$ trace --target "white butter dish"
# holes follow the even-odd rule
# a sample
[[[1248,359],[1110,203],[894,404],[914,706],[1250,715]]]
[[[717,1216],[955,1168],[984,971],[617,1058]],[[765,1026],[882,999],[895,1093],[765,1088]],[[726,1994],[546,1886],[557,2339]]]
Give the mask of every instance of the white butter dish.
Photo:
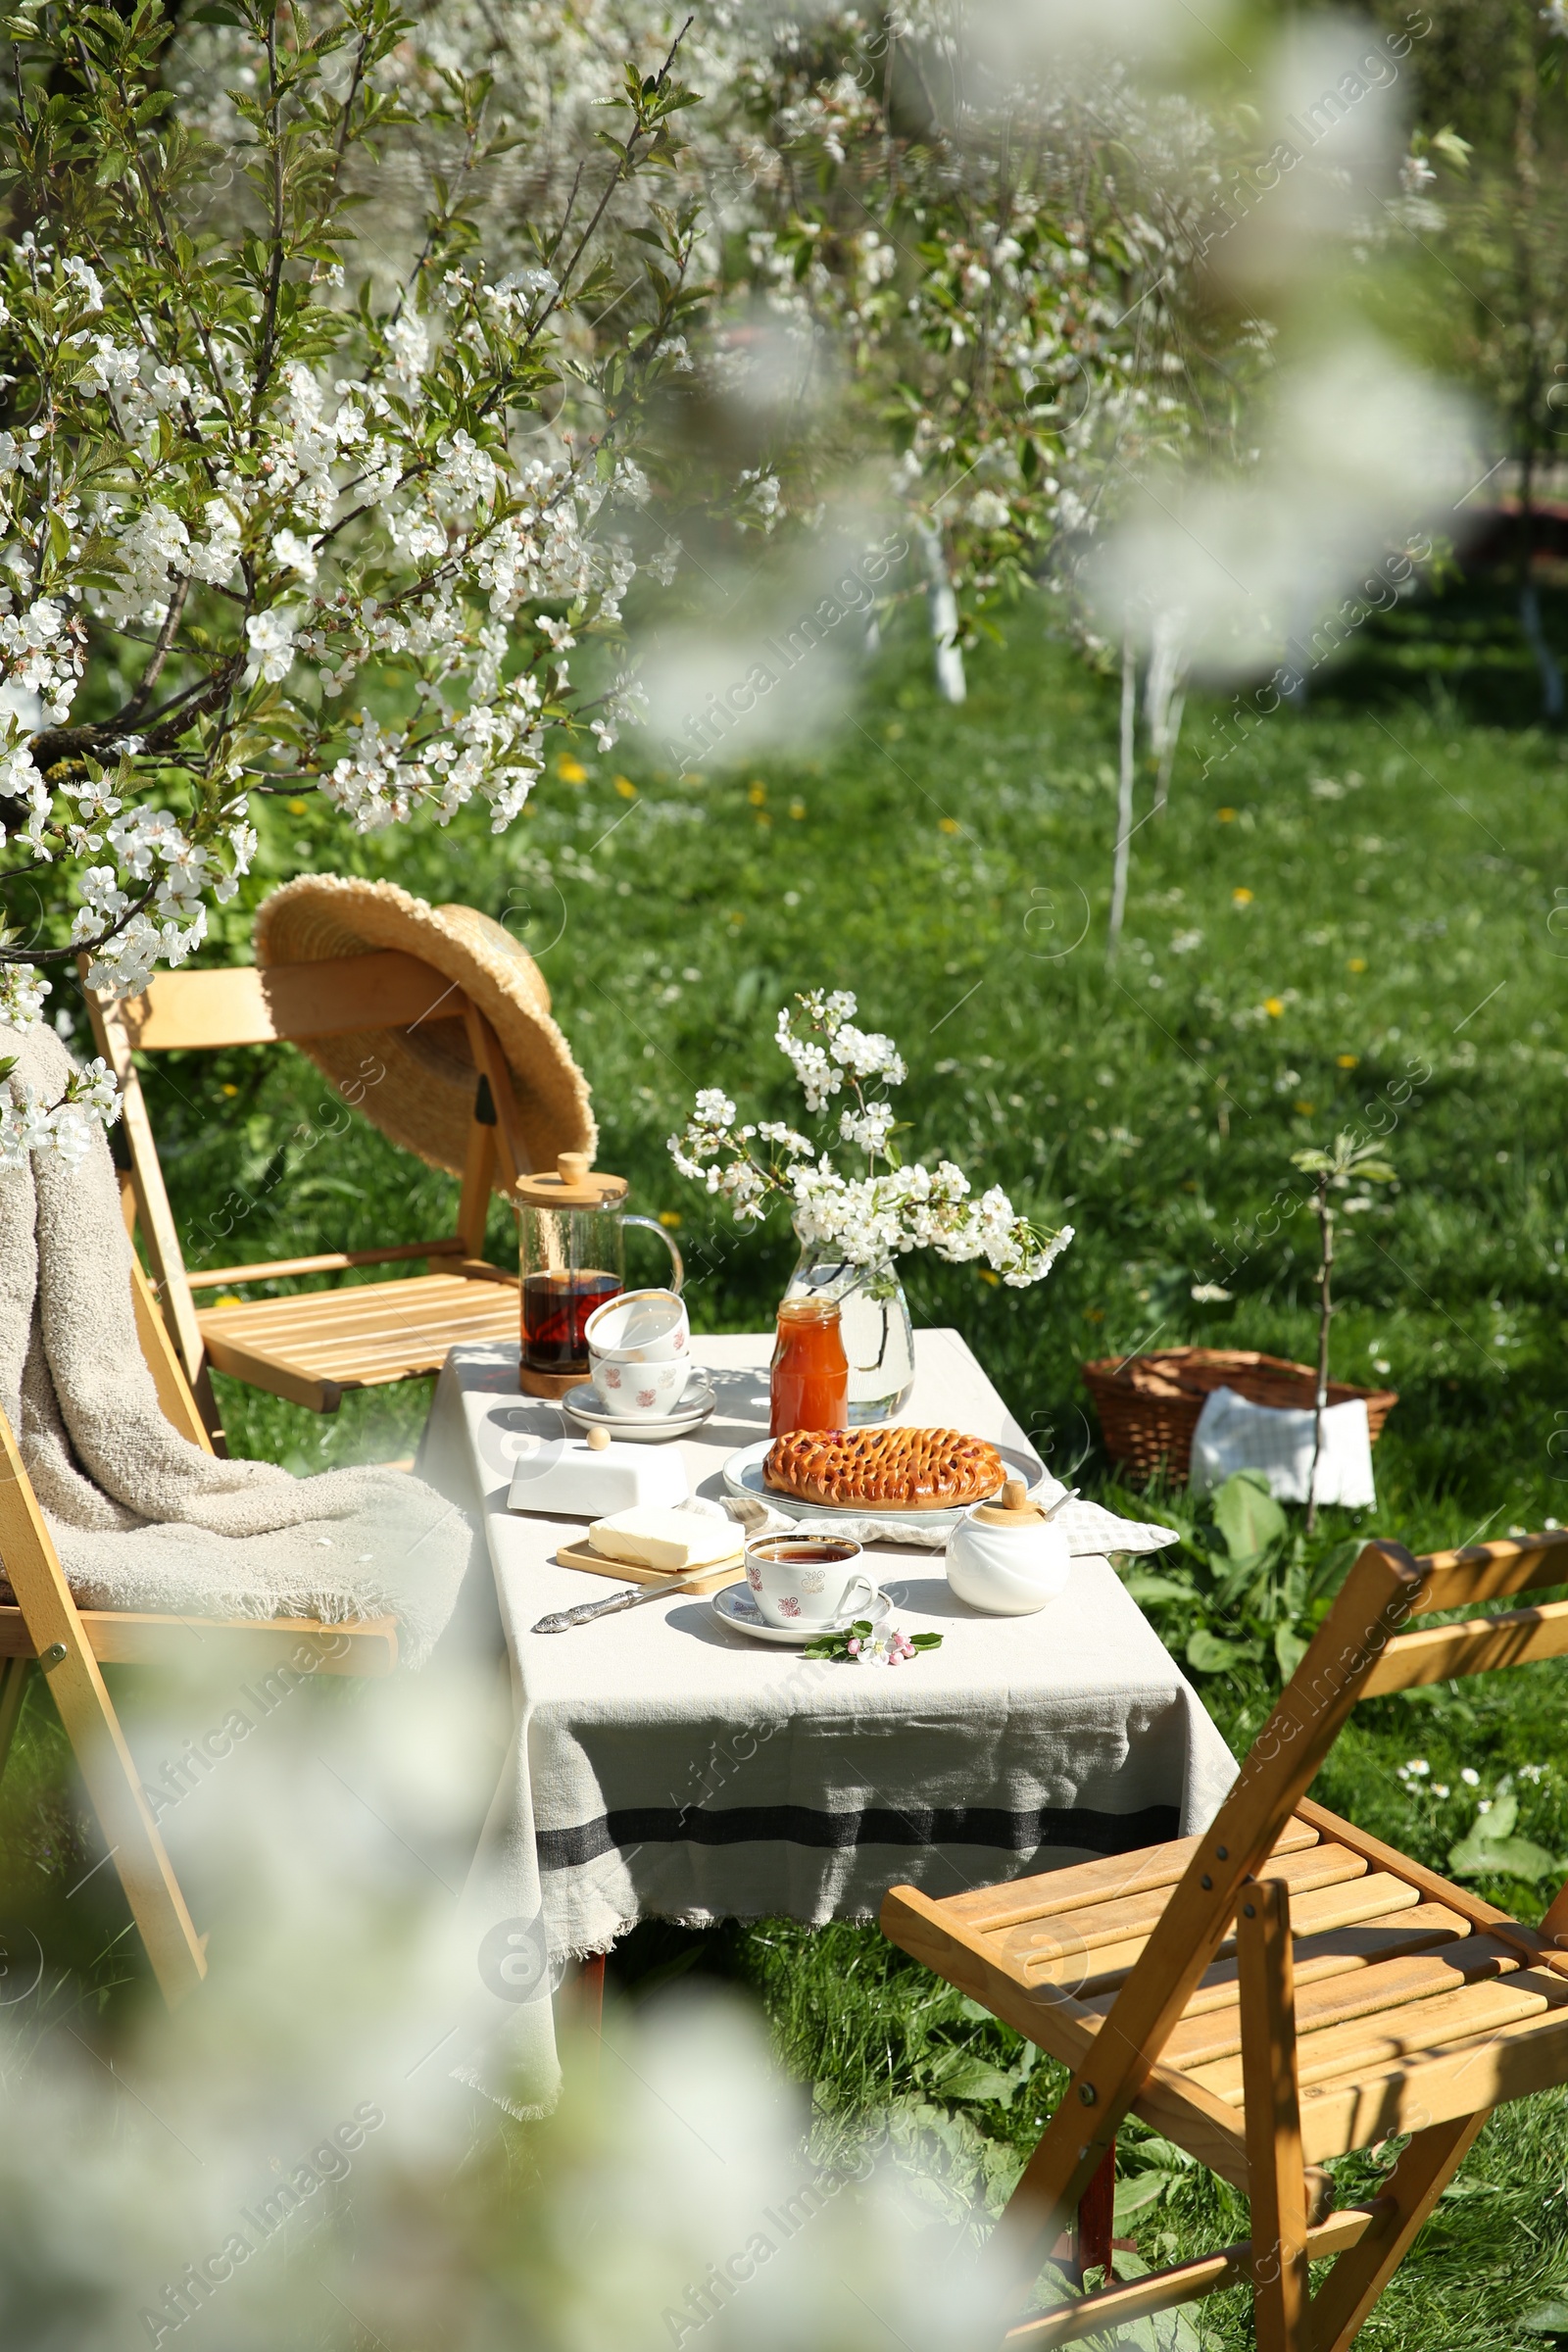
[[[679,1447],[656,1448],[637,1444],[612,1442],[595,1448],[582,1437],[544,1439],[527,1435],[519,1440],[508,1501],[512,1510],[596,1520],[638,1506],[677,1506],[690,1498],[685,1462]]]

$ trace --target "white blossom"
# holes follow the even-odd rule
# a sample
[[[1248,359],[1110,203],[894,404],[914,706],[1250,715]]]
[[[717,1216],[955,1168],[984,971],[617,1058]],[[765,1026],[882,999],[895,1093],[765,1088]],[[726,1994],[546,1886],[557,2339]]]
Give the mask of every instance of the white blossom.
[[[274,608],[249,616],[246,621],[246,634],[252,650],[244,674],[247,686],[261,678],[270,683],[278,683],[287,676],[294,661],[294,635],[299,618],[297,609]]]

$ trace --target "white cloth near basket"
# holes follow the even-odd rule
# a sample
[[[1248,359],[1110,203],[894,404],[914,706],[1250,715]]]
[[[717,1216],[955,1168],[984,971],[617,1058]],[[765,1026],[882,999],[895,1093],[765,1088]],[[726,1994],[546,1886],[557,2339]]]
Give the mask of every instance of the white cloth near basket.
[[[1230,1388],[1220,1387],[1206,1397],[1192,1444],[1190,1490],[1195,1496],[1212,1493],[1239,1469],[1258,1469],[1266,1475],[1271,1494],[1281,1501],[1306,1502],[1311,1492],[1315,1414],[1312,1408],[1282,1408],[1253,1404]],[[1359,1509],[1376,1504],[1367,1408],[1365,1400],[1356,1398],[1325,1408],[1315,1489],[1316,1501]]]

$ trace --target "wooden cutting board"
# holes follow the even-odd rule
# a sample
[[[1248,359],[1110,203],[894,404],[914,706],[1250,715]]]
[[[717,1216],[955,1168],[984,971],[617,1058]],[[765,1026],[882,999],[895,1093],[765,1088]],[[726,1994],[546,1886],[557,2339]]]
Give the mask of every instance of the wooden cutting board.
[[[567,1543],[558,1547],[557,1564],[613,1579],[623,1585],[681,1585],[688,1593],[709,1593],[744,1578],[743,1552],[738,1549],[731,1560],[716,1563],[698,1577],[686,1579],[677,1572],[669,1572],[643,1565],[609,1560],[586,1543]]]

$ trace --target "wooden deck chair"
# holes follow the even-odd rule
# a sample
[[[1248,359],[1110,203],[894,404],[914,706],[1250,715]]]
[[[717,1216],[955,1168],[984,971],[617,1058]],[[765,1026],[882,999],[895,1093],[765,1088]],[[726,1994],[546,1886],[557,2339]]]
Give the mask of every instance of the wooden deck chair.
[[[336,1411],[345,1391],[438,1373],[453,1344],[518,1337],[518,1280],[482,1257],[494,1168],[510,1183],[530,1169],[509,1069],[491,1025],[452,983],[415,956],[378,952],[292,965],[247,966],[160,974],[143,995],[118,1004],[86,989],[95,1037],[121,1085],[136,1215],[177,1350],[209,1431],[223,1443],[208,1366],[320,1413]],[[222,1265],[190,1273],[185,1265],[135,1064],[135,1053],[232,1047],[341,1036],[368,1029],[415,1028],[438,1008],[443,1021],[463,1016],[479,1079],[455,1234],[369,1250]],[[192,1294],[270,1279],[425,1259],[447,1269],[416,1277],[197,1309]]]
[[[1073,2077],[1002,2219],[989,2256],[1001,2311],[1019,2313],[1054,2241],[1087,2195],[1107,2204],[1118,2126],[1129,2110],[1249,2195],[1251,2237],[1167,2271],[1101,2288],[1006,2328],[1005,2344],[1040,2352],[1250,2279],[1259,2352],[1341,2352],[1359,2330],[1494,2107],[1568,2080],[1568,1887],[1532,1930],[1304,1797],[1353,1702],[1490,1668],[1568,1655],[1568,1600],[1405,1630],[1409,1619],[1568,1583],[1568,1531],[1418,1558],[1389,1541],[1368,1544],[1204,1835],[936,1901],[906,1886],[889,1892],[881,1924],[893,1940],[1070,2067]],[[1410,2133],[1379,2195],[1335,2212],[1326,2160]],[[1314,2294],[1307,2264],[1335,2257]],[[1091,2258],[1108,2267],[1108,2231]]]
[[[205,1937],[197,1935],[101,1670],[103,1664],[174,1667],[232,1650],[242,1674],[266,1677],[286,1666],[296,1674],[383,1675],[392,1672],[398,1653],[397,1620],[388,1616],[329,1626],[313,1619],[216,1619],[77,1609],[5,1415],[0,1412],[0,1557],[17,1604],[0,1606],[0,1774],[10,1753],[31,1667],[44,1674],[159,1985],[172,2008],[206,1975]],[[214,1450],[140,1265],[132,1269],[137,1329],[167,1417],[182,1435]]]

